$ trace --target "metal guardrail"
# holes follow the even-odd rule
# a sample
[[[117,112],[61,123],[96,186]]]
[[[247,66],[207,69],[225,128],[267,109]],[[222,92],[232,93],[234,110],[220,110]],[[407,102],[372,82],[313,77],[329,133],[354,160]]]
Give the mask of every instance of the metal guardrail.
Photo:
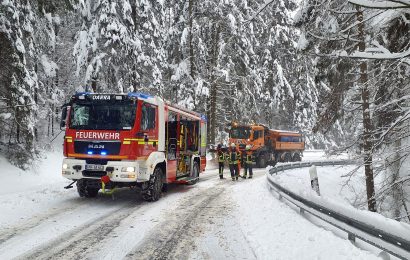
[[[268,181],[270,185],[279,195],[298,207],[302,212],[305,211],[322,220],[348,233],[348,240],[355,241],[356,237],[388,253],[401,259],[410,259],[410,241],[406,238],[402,238],[383,230],[378,229],[370,225],[363,222],[342,214],[317,203],[308,200],[292,192],[276,183],[268,177]],[[269,169],[269,174],[272,175],[290,169],[309,167],[313,165],[318,166],[326,166],[347,165],[354,164],[354,161],[342,160],[335,161],[318,161],[294,163],[283,164]]]
[[[355,163],[355,161],[349,160],[333,160],[331,161],[320,161],[300,162],[288,163],[276,166],[269,169],[269,173],[272,175],[273,173],[277,173],[285,170],[298,168],[311,167],[312,165],[319,166],[329,166],[346,165],[350,165]]]

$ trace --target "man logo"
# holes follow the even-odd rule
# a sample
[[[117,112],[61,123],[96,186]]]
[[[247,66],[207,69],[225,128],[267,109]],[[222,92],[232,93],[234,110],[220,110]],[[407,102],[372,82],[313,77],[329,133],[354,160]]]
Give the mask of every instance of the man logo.
[[[93,144],[89,144],[88,146],[89,150],[90,148],[93,149],[104,149],[104,145]]]

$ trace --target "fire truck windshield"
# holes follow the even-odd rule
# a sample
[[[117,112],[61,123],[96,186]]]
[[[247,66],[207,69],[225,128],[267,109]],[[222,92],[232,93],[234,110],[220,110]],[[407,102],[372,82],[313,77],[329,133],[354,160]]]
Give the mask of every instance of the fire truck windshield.
[[[239,139],[247,139],[249,138],[251,133],[251,129],[247,128],[238,127],[236,128],[232,128],[230,131],[230,138]]]
[[[70,128],[73,129],[96,130],[129,130],[133,128],[136,114],[136,104],[126,102],[116,103],[103,103],[97,102],[95,103],[74,103],[72,106],[70,116]]]

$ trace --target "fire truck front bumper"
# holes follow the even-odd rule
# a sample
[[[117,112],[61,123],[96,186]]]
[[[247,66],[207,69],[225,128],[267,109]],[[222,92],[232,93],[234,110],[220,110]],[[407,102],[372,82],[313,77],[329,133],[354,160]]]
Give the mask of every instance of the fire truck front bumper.
[[[143,167],[136,161],[108,161],[106,165],[94,164],[87,164],[85,160],[78,159],[64,158],[62,166],[62,173],[63,177],[73,180],[84,179],[84,178],[93,179],[99,179],[103,176],[109,176],[111,181],[116,182],[143,182],[149,180],[149,174],[147,174],[147,169]]]

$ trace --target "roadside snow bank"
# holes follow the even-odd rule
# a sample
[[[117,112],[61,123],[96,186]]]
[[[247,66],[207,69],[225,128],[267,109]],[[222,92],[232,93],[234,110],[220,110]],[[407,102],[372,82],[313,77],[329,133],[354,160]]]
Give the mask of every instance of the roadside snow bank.
[[[7,227],[11,225],[47,211],[51,208],[58,208],[65,200],[76,198],[77,194],[71,190],[65,190],[63,187],[70,182],[61,176],[61,169],[62,155],[61,151],[54,151],[52,152],[46,152],[43,159],[34,165],[27,171],[23,171],[9,163],[4,157],[0,157],[0,177],[2,181],[2,187],[0,190],[0,207],[2,210],[0,216],[0,229]]]
[[[267,186],[265,178],[254,178],[256,179],[240,182],[233,186],[233,190],[232,195],[236,200],[238,207],[233,213],[239,224],[238,229],[241,229],[255,255],[255,259],[379,259],[374,255],[367,251],[362,250],[356,247],[347,240],[334,235],[332,232],[315,225],[305,218],[301,217],[299,213],[272,195]]]
[[[346,178],[341,177],[345,174],[353,170],[354,166],[336,166],[332,167],[317,167],[318,173],[321,196],[319,196],[311,189],[310,185],[309,168],[304,168],[285,171],[271,176],[267,174],[274,182],[291,191],[298,195],[334,211],[366,224],[372,227],[376,230],[380,230],[408,239],[410,238],[410,225],[405,223],[396,221],[385,217],[377,213],[361,210],[354,207],[358,200],[366,197],[365,190],[365,180],[360,176],[351,177],[349,186],[345,185]]]
[[[60,151],[55,151],[51,152],[46,152],[43,159],[33,165],[28,171],[24,171],[10,164],[4,157],[0,157],[0,177],[2,181],[2,187],[0,190],[0,195],[24,191],[28,192],[31,190],[35,190],[42,186],[58,183],[59,185],[62,183],[66,183],[65,179],[61,175],[61,167],[63,156]]]

